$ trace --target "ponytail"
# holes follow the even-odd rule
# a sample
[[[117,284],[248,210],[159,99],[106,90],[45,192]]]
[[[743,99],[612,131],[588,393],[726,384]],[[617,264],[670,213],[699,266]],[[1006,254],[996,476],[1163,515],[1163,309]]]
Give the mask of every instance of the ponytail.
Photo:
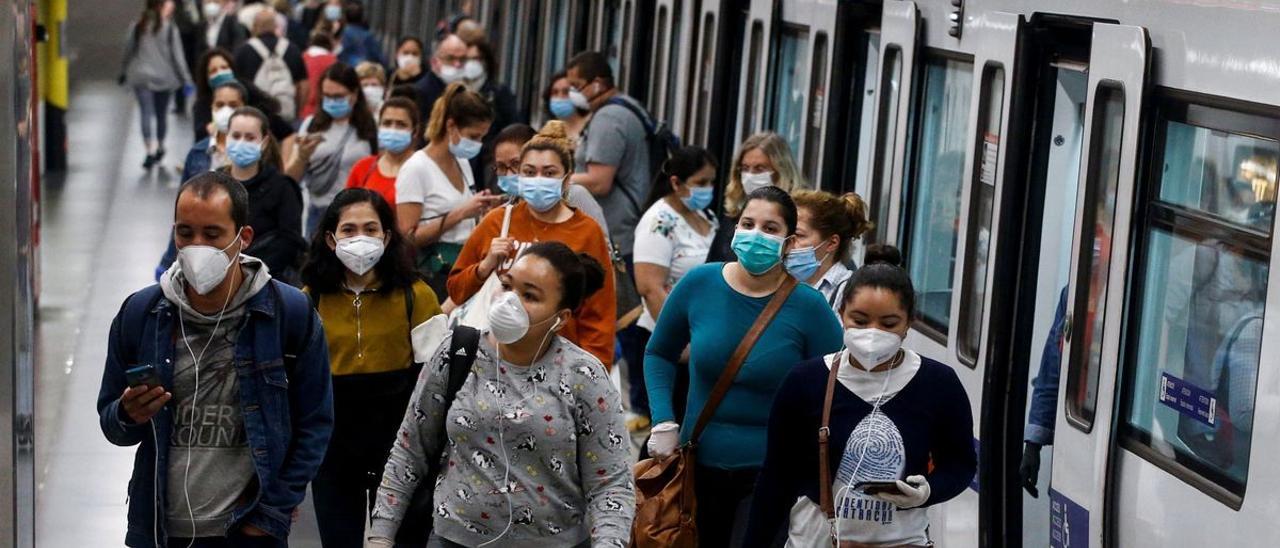
[[[449,85],[441,96],[433,104],[425,136],[429,143],[434,143],[446,138],[447,120],[453,120],[456,126],[465,127],[480,123],[492,122],[494,118],[493,109],[481,95],[466,88],[464,84],[457,82]]]

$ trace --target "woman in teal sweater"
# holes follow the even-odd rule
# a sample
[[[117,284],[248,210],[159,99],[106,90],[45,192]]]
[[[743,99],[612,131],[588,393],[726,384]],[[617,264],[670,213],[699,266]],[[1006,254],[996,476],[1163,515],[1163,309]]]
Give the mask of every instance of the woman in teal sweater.
[[[654,426],[649,444],[649,453],[660,458],[671,454],[680,443],[687,443],[690,431],[732,353],[788,275],[780,261],[794,241],[797,218],[796,205],[785,191],[767,186],[751,193],[736,228],[732,247],[739,261],[731,263],[710,263],[691,270],[672,290],[661,312],[646,351],[644,370]],[[769,411],[775,394],[793,364],[837,351],[842,345],[842,329],[819,292],[803,283],[794,290],[750,352],[721,405],[716,410],[698,442],[695,491],[701,501],[696,518],[701,546],[730,546],[734,531],[743,531],[756,475],[763,463]],[[677,363],[688,345],[690,376],[688,394],[674,393]],[[684,417],[676,417],[672,400],[688,398]],[[682,436],[680,424],[689,425]]]

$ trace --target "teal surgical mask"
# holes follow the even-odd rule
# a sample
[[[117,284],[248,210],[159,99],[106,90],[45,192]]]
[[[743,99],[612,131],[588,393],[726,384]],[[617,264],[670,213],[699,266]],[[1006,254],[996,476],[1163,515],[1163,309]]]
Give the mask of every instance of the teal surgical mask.
[[[766,234],[757,230],[748,230],[739,228],[735,232],[732,242],[732,248],[738,259],[739,264],[749,273],[754,276],[760,276],[770,271],[781,262],[785,238],[778,236]]]

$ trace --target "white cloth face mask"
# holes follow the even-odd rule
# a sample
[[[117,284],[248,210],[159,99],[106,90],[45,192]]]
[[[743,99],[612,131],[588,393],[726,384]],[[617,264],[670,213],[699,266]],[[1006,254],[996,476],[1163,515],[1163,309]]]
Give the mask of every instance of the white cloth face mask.
[[[747,196],[756,190],[769,186],[774,186],[772,172],[764,172],[760,173],[742,173],[740,177],[744,192]]]
[[[896,334],[874,328],[849,328],[844,331],[843,340],[846,348],[859,365],[868,370],[878,366],[892,358],[901,348],[903,341],[901,337]]]
[[[203,245],[189,245],[178,250],[179,267],[187,283],[200,295],[206,295],[221,283],[225,278],[233,262],[232,258],[228,257],[225,252],[237,243],[240,239],[240,232],[227,247],[220,249],[215,247]]]
[[[379,262],[385,250],[384,240],[363,234],[336,240],[335,254],[345,267],[357,275],[363,275],[369,271]]]

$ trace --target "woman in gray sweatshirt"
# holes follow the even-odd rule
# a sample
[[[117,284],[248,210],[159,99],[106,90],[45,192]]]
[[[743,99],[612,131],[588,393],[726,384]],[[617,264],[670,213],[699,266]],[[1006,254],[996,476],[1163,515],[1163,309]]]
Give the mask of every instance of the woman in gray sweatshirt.
[[[167,131],[168,102],[175,92],[180,93],[184,85],[190,84],[191,80],[179,33],[173,21],[174,0],[146,0],[144,11],[130,31],[119,81],[132,89],[138,101],[142,131],[147,153],[143,166],[148,170],[158,163],[165,154],[164,142]]]
[[[522,548],[586,546],[622,547],[628,545],[634,508],[633,460],[619,395],[599,359],[557,334],[584,299],[603,285],[604,268],[589,256],[577,254],[560,242],[531,244],[509,271],[500,275],[504,292],[495,297],[489,313],[490,329],[482,334],[473,368],[450,407],[445,401],[450,341],[447,337],[422,372],[384,472],[371,520],[370,546],[390,546],[403,520],[426,518],[405,515],[416,490],[434,488],[434,527],[428,547],[518,546]],[[434,486],[426,478],[429,459],[440,459],[441,473]]]

